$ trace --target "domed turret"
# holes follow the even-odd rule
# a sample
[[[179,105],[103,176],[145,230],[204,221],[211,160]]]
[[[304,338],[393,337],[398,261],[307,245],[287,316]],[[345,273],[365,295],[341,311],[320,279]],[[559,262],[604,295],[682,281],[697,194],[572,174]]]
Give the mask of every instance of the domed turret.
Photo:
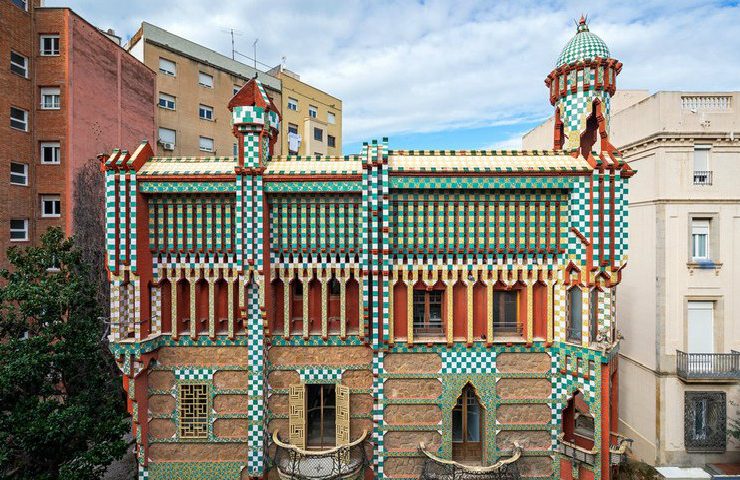
[[[600,151],[615,149],[607,140],[609,120],[610,98],[616,91],[616,78],[622,67],[621,63],[610,57],[609,49],[603,40],[589,30],[586,17],[582,16],[577,25],[576,33],[563,48],[556,62],[556,67],[544,81],[550,90],[550,102],[556,107],[555,114],[554,148],[580,152],[586,159],[594,147]]]

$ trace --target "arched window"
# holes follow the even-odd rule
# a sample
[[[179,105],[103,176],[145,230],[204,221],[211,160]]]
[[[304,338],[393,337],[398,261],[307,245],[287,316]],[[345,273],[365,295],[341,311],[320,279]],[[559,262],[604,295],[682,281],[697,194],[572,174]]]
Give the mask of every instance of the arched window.
[[[582,339],[582,292],[580,287],[576,286],[567,291],[567,306],[566,337],[569,342],[580,343]]]
[[[588,406],[583,395],[580,391],[576,391],[574,395],[569,400],[566,407],[563,412],[562,422],[563,439],[567,442],[572,443],[589,450],[594,446],[595,421],[589,410]]]
[[[483,426],[483,409],[472,385],[468,383],[463,389],[452,412],[452,452],[454,460],[464,462],[480,462],[482,458]]]

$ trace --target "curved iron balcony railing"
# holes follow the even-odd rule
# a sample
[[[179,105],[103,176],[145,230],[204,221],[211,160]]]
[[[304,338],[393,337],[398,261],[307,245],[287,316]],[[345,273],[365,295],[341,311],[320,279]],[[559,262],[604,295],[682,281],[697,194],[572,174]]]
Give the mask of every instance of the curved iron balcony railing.
[[[732,380],[740,380],[740,352],[734,351],[730,353],[688,353],[678,350],[676,352],[676,366],[677,376],[684,380],[719,380],[723,381]]]
[[[579,462],[585,463],[592,466],[596,464],[596,457],[598,453],[598,449],[595,445],[591,450],[586,449],[564,439],[564,433],[560,433],[558,436],[558,441],[557,450],[560,454],[570,458]]]
[[[630,449],[633,442],[633,439],[625,437],[617,433],[611,432],[610,459],[610,465],[619,465],[627,461],[627,450]]]
[[[275,448],[273,463],[277,469],[279,476],[282,480],[354,480],[363,478],[364,472],[369,463],[366,454],[366,443],[367,433],[365,429],[359,438],[348,444],[325,450],[305,450],[293,445],[281,442],[277,429],[273,434],[272,438]]]
[[[522,449],[518,444],[514,445],[513,455],[490,466],[474,466],[466,465],[450,460],[443,459],[427,451],[424,443],[420,443],[419,450],[426,456],[424,463],[420,480],[519,480],[520,476],[516,462],[521,457]]]

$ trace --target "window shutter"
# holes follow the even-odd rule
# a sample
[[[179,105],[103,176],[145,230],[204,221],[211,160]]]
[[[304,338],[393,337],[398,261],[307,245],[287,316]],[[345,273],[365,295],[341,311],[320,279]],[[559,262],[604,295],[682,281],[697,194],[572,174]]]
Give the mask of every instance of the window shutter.
[[[337,383],[335,393],[336,391],[336,442],[337,446],[349,444],[350,442],[350,391],[349,387],[338,384]]]
[[[305,390],[303,384],[294,384],[289,386],[289,439],[291,444],[305,450]]]

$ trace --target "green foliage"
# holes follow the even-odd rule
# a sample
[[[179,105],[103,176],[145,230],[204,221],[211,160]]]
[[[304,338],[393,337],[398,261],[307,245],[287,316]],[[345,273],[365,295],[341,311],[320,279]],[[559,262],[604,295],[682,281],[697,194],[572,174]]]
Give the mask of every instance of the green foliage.
[[[734,417],[730,418],[729,425],[728,434],[735,439],[740,441],[740,405],[736,402],[731,400],[730,403],[735,408],[735,412]]]
[[[50,229],[43,237],[40,246],[23,249],[11,248],[7,253],[13,269],[0,272],[0,371],[0,477],[22,479],[98,479],[110,462],[122,456],[127,448],[121,436],[128,430],[120,381],[113,375],[115,366],[101,339],[103,325],[99,317],[101,310],[96,300],[96,292],[89,279],[89,272],[72,240],[65,239],[60,229]]]

